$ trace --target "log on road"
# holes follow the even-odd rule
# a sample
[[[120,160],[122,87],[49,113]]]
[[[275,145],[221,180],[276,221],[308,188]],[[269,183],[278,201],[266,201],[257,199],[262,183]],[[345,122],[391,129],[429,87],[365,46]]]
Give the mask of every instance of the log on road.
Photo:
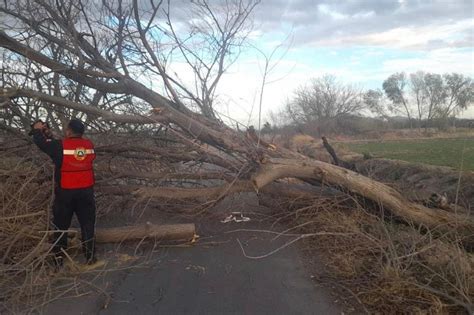
[[[118,243],[128,241],[138,241],[144,239],[152,239],[162,241],[192,241],[195,237],[195,226],[193,223],[185,224],[178,224],[158,225],[147,223],[142,225],[108,228],[96,228],[96,243]]]

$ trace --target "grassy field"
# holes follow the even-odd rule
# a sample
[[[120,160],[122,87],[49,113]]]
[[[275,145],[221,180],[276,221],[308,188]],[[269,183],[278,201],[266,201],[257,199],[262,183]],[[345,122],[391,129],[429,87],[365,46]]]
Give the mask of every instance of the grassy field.
[[[444,166],[448,166],[459,169],[468,170],[474,171],[474,138],[468,139],[437,139],[407,140],[393,141],[360,143],[356,144],[346,144],[350,150],[360,153],[368,153],[375,157],[380,157],[434,165]]]

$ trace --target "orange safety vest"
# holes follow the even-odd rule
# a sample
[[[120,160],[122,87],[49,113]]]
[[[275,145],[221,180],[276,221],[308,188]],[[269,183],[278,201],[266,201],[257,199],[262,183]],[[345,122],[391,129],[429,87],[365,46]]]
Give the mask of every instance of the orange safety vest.
[[[63,157],[61,169],[61,180],[60,184],[62,189],[74,189],[87,188],[93,186],[94,184],[93,162],[96,157],[93,144],[90,140],[82,138],[67,138],[62,141],[63,149]]]

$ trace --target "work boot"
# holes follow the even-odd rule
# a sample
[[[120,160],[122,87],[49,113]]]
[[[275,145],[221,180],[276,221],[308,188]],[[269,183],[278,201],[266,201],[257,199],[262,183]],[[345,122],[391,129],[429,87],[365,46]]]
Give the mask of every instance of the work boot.
[[[64,264],[64,260],[62,256],[53,256],[51,261],[52,261],[53,272],[56,273],[57,273],[63,268]]]
[[[88,259],[87,258],[86,264],[89,265],[95,265],[93,264],[97,263],[97,258],[94,256],[92,257]]]

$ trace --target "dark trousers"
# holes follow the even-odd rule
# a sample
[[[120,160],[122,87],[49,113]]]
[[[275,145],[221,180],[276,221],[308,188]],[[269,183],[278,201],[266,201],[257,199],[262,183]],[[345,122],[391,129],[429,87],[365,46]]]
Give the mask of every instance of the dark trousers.
[[[56,189],[53,207],[53,223],[57,230],[66,230],[70,227],[73,214],[75,213],[80,224],[81,230],[83,251],[88,262],[95,256],[95,227],[96,211],[94,195],[94,189],[91,187],[82,189]],[[55,242],[54,251],[56,257],[62,257],[61,249],[67,249],[67,233],[57,232],[54,235]]]

